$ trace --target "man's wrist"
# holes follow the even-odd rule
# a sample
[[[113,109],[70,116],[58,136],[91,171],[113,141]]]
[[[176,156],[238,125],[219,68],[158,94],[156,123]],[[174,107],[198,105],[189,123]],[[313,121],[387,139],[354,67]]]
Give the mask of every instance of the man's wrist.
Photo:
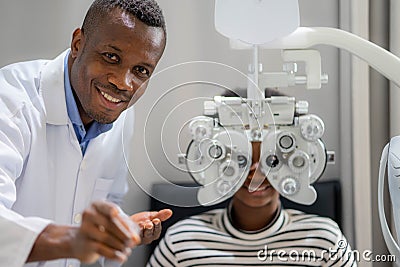
[[[72,246],[72,241],[75,235],[78,228],[77,227],[61,225],[49,224],[39,235],[36,240],[28,257],[27,262],[41,261],[45,261],[58,259],[63,258],[74,258]]]

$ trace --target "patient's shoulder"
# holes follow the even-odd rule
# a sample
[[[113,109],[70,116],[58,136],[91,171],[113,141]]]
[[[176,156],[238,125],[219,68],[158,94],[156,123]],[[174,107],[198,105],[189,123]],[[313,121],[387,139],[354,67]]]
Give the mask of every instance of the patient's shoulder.
[[[202,213],[185,218],[177,222],[168,229],[171,231],[178,229],[188,228],[192,229],[197,228],[206,228],[215,226],[220,217],[224,214],[224,209],[216,209],[208,211]]]
[[[321,216],[320,215],[312,214],[305,213],[301,211],[290,209],[285,209],[284,212],[287,217],[289,222],[287,225],[289,228],[308,229],[311,231],[320,232],[330,232],[335,235],[341,234],[341,231],[337,223],[330,218]]]

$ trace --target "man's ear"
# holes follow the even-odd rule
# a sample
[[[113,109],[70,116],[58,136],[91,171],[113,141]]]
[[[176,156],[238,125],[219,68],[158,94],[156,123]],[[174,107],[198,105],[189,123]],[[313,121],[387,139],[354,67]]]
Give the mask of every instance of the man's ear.
[[[82,48],[83,42],[83,33],[81,29],[79,28],[77,28],[73,33],[72,37],[71,46],[71,54],[72,58],[76,58],[79,52],[83,47]]]

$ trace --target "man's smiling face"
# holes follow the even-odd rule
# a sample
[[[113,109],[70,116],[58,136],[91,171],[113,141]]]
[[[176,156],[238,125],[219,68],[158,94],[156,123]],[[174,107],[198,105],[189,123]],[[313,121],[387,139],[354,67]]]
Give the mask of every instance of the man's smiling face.
[[[81,118],[84,125],[88,125],[94,120],[100,123],[111,123],[116,120],[123,111],[127,108],[130,101],[135,102],[145,91],[148,80],[152,74],[163,52],[165,45],[165,36],[162,28],[148,26],[136,18],[116,8],[113,12],[109,14],[99,22],[94,31],[87,33],[79,29],[74,32],[69,61],[70,77],[71,83],[76,99]]]

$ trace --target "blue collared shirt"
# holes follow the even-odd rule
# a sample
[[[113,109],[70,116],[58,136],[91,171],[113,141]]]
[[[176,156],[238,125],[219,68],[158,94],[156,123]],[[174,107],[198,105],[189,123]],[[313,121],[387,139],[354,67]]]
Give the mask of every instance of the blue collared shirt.
[[[69,77],[68,66],[68,57],[70,52],[68,52],[65,57],[64,62],[64,83],[66,99],[67,111],[69,117],[73,125],[75,133],[79,142],[82,152],[84,155],[90,140],[105,132],[109,131],[112,127],[112,123],[108,124],[102,124],[95,121],[93,122],[87,131],[86,131],[80,116],[76,102],[73,94],[71,85]]]

